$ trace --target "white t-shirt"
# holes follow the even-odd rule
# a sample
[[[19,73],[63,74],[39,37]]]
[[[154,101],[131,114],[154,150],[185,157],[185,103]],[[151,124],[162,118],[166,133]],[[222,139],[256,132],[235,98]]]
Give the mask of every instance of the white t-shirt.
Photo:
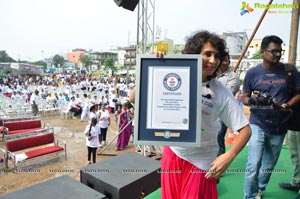
[[[80,106],[82,106],[82,101],[79,96],[78,99],[76,96],[75,100],[76,104]]]
[[[211,81],[202,84],[202,95],[210,94],[211,98],[202,97],[202,113],[201,130],[201,147],[180,147],[176,146],[170,147],[173,152],[181,158],[193,164],[203,170],[207,170],[211,168],[210,164],[217,156],[218,149],[217,136],[220,126],[219,118],[225,123],[227,127],[235,131],[239,130],[245,126],[249,123],[246,117],[243,112],[239,107],[234,97],[226,87],[216,80],[212,79]]]
[[[12,94],[11,99],[15,102],[22,97],[18,94]]]
[[[108,126],[110,117],[110,113],[106,110],[102,111],[101,109],[99,112],[100,117],[100,121],[99,122],[100,128],[107,128]]]
[[[68,104],[68,110],[72,110],[70,109],[73,108],[78,107],[76,105],[76,101],[74,100],[75,101],[71,100],[70,100]]]
[[[112,100],[116,98],[116,94],[111,94],[109,100],[109,107],[115,108],[116,107],[116,103]]]
[[[35,104],[38,104],[39,98],[39,96],[34,93],[33,93],[30,98],[30,102],[32,105],[34,100]]]
[[[90,125],[92,118],[97,118],[98,120],[98,114],[93,112],[90,112],[89,118],[89,122],[88,122]]]
[[[100,128],[98,124],[96,126],[92,126],[91,129],[90,133],[92,138],[93,139],[89,140],[88,137],[86,137],[86,146],[92,147],[95,148],[100,146],[99,140]],[[87,124],[85,131],[84,130],[84,135],[88,135],[90,127],[90,123],[88,126]]]
[[[83,107],[81,108],[85,109],[88,109],[90,104],[90,102],[89,98],[84,98],[83,101]]]

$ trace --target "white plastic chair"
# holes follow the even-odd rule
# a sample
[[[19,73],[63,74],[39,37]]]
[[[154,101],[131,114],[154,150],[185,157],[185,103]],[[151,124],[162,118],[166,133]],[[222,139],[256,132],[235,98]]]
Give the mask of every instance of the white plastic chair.
[[[73,112],[70,112],[68,108],[69,107],[62,107],[60,113],[60,118],[69,119],[67,118],[72,118],[73,116]]]

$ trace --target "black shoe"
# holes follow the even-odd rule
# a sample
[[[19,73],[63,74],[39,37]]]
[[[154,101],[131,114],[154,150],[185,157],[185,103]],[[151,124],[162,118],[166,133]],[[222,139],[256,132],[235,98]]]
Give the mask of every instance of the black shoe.
[[[290,190],[297,191],[298,192],[300,188],[300,186],[296,186],[292,185],[289,183],[279,183],[279,185],[281,188]]]

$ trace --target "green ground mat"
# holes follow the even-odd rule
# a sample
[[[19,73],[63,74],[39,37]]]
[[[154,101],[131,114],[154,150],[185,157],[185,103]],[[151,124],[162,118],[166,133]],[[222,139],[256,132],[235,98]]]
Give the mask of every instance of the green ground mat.
[[[242,199],[243,197],[244,176],[245,174],[244,172],[247,159],[248,148],[246,146],[236,158],[229,168],[227,172],[221,179],[218,185],[218,189],[219,199]],[[290,182],[292,174],[292,165],[290,157],[290,152],[288,146],[283,146],[281,152],[278,162],[271,177],[271,179],[268,185],[266,190],[263,195],[263,199],[294,199],[298,193],[296,192],[282,189],[277,185],[281,182]],[[144,198],[149,199],[161,199],[160,193],[162,191],[158,189]]]

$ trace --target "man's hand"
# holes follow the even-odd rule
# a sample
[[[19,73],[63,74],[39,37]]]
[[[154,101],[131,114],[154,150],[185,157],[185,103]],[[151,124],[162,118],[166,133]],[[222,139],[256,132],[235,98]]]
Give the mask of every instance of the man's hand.
[[[250,99],[249,97],[248,104],[250,106],[256,106],[257,104],[257,97],[251,97]]]

